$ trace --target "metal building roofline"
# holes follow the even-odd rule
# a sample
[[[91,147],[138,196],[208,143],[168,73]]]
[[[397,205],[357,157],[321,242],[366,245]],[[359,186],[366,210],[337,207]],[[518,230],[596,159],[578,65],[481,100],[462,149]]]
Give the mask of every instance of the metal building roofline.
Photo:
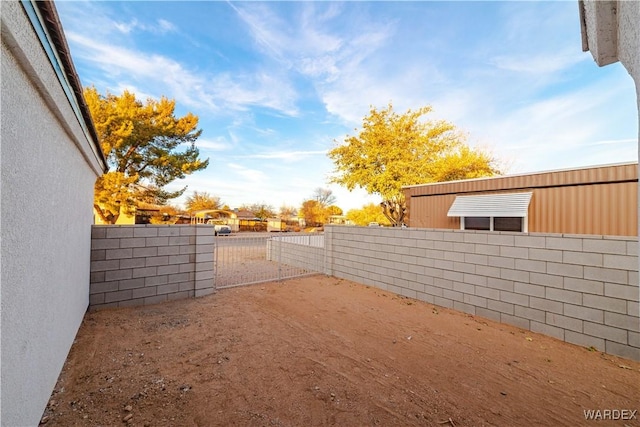
[[[586,170],[607,167],[613,167],[634,165],[638,165],[637,161],[633,162],[626,162],[606,164],[595,165],[576,168],[566,168],[533,172],[513,174],[492,176],[490,177],[475,178],[459,180],[437,182],[431,183],[408,185],[400,187],[404,189],[435,186],[446,184],[449,184],[465,182],[469,182],[488,181],[509,178],[518,177],[533,176],[545,174]]]

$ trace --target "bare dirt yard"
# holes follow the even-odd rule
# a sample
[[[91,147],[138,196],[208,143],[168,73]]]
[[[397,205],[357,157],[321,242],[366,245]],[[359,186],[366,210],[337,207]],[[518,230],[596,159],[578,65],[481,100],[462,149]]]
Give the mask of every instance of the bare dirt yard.
[[[640,364],[505,325],[398,296],[388,292],[331,277],[316,276],[286,281],[226,289],[207,297],[136,308],[111,309],[87,314],[44,415],[47,426],[418,426],[561,426],[592,425],[639,426],[640,415],[631,411],[640,410]],[[610,413],[626,420],[592,421],[584,419],[586,411],[627,410]]]

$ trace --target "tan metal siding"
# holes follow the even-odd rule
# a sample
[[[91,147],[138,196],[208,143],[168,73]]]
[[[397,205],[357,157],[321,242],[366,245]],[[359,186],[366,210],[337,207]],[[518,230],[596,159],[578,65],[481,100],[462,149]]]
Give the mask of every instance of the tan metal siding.
[[[447,213],[456,196],[454,195],[439,195],[428,197],[412,198],[410,208],[409,225],[413,227],[426,228],[435,228],[456,229],[460,229],[460,222],[458,217],[448,217]]]
[[[620,165],[597,167],[578,170],[561,171],[517,176],[452,182],[411,187],[404,189],[410,208],[409,225],[413,227],[458,229],[460,225],[459,218],[447,218],[447,212],[457,195],[505,193],[527,190],[534,192],[529,208],[529,232],[638,236],[638,168],[637,164]]]
[[[617,183],[585,186],[561,187],[534,190],[534,194],[529,210],[529,232],[584,234],[634,236],[638,234],[637,223],[637,183]]]
[[[581,169],[545,172],[523,175],[506,176],[420,185],[405,188],[411,196],[454,193],[481,192],[500,190],[521,189],[540,187],[549,187],[622,181],[638,179],[638,163],[620,165],[604,166]]]

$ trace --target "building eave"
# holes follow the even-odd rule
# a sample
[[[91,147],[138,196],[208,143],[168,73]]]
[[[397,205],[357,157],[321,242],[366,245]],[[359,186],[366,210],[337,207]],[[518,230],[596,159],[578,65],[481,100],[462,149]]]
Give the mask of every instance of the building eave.
[[[29,5],[38,12],[38,19],[46,31],[48,37],[55,50],[56,58],[59,62],[60,71],[63,73],[65,82],[60,81],[63,85],[67,83],[73,99],[68,99],[79,115],[78,119],[86,133],[94,155],[104,173],[108,171],[108,165],[104,154],[101,148],[95,127],[93,123],[89,109],[84,98],[82,86],[71,57],[70,52],[58,13],[52,0],[38,1],[23,0],[23,5]]]
[[[618,0],[579,0],[579,10],[582,38],[582,47],[583,51],[589,51],[597,64],[601,67],[618,61]]]

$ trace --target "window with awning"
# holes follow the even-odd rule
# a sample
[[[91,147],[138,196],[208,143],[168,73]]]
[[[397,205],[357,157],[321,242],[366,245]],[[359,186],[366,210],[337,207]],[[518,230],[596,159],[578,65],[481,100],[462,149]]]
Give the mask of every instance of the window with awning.
[[[457,196],[450,208],[447,215],[451,217],[460,217],[461,229],[474,230],[507,231],[519,231],[524,232],[528,231],[527,221],[529,204],[532,196],[532,192],[520,193],[489,194],[465,196]]]

